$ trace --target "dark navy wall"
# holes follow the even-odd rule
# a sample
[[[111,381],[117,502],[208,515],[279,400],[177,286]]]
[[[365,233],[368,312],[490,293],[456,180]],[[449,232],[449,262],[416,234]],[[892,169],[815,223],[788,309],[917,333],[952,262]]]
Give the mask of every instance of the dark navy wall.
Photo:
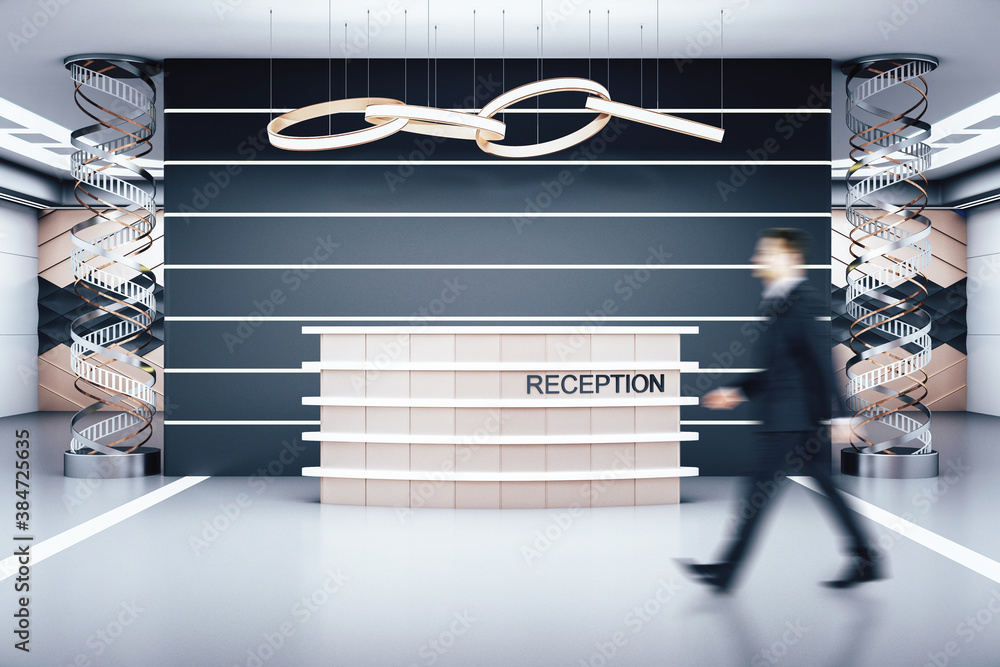
[[[263,129],[269,117],[267,60],[167,60],[165,93],[166,195],[165,243],[166,385],[165,465],[167,474],[251,474],[294,453],[294,463],[280,466],[280,474],[298,475],[302,466],[318,464],[318,446],[301,447],[302,422],[319,420],[318,408],[301,406],[301,396],[319,394],[319,376],[294,372],[305,361],[319,359],[318,337],[301,335],[301,326],[330,323],[316,318],[352,318],[346,325],[408,324],[426,316],[428,326],[449,322],[441,318],[531,318],[537,324],[697,324],[702,333],[684,337],[681,357],[721,371],[682,376],[685,395],[697,395],[728,380],[724,369],[748,367],[759,285],[747,269],[720,268],[746,264],[758,231],[769,226],[801,226],[815,237],[809,264],[829,266],[830,61],[726,61],[726,139],[720,144],[614,119],[601,134],[565,152],[519,162],[485,155],[473,143],[400,133],[374,144],[332,152],[288,152],[269,147]],[[477,59],[440,61],[431,70],[431,105],[462,108],[480,106],[504,90],[536,79],[536,61]],[[683,410],[682,419],[714,423],[684,428],[701,431],[701,441],[684,444],[682,460],[708,475],[742,473],[750,427],[723,424],[748,418],[743,409],[721,414],[694,407]],[[343,97],[343,61],[274,61],[273,106],[280,110],[326,101],[328,86]],[[348,96],[372,95],[428,103],[427,62],[410,59],[407,92],[399,60],[349,61]],[[719,104],[719,61],[695,61],[680,68],[665,59],[659,66],[660,109],[716,109]],[[656,63],[632,60],[610,61],[610,92],[617,102],[656,107]],[[589,115],[508,113],[510,144],[546,141],[588,122]],[[608,85],[607,61],[563,60],[544,63],[544,76],[584,76]],[[560,94],[539,98],[542,108],[580,108],[584,94]],[[829,268],[808,271],[819,294],[829,293]],[[358,129],[360,117],[335,117],[333,132]],[[683,117],[718,125],[719,113],[685,112]],[[327,132],[325,119],[304,125],[303,134]],[[221,373],[213,369],[276,369],[283,372]],[[620,266],[673,266],[646,272]],[[759,84],[780,70],[780,85]],[[470,265],[529,265],[513,270]],[[708,164],[660,164],[666,161],[704,161]],[[259,427],[245,421],[290,422]]]

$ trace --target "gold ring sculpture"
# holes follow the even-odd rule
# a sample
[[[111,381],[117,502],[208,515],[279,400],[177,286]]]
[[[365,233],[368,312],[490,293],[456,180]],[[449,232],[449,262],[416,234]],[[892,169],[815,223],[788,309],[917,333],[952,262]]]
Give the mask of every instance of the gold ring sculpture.
[[[533,82],[505,92],[485,105],[478,113],[403,104],[397,100],[382,98],[355,98],[319,103],[288,112],[270,121],[267,130],[271,144],[278,148],[297,151],[328,150],[355,146],[389,136],[399,131],[449,138],[474,140],[484,152],[502,157],[521,158],[541,156],[569,148],[597,134],[613,116],[721,143],[725,131],[720,128],[612,101],[605,86],[588,79],[564,77]],[[536,96],[557,92],[583,92],[588,94],[585,108],[599,114],[583,127],[557,139],[523,146],[512,146],[495,143],[505,138],[506,125],[493,117],[513,105]],[[344,134],[312,137],[296,137],[283,134],[284,130],[300,122],[328,114],[364,111],[366,121],[376,126]]]

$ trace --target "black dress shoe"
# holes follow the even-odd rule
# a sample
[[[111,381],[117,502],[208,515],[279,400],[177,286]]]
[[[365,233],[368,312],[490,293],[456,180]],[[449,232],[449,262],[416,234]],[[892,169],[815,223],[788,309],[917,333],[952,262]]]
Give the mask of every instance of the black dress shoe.
[[[849,588],[861,583],[879,580],[886,578],[883,566],[874,551],[867,548],[855,549],[851,563],[839,579],[822,582],[824,586],[837,589]]]
[[[709,586],[719,593],[725,593],[729,591],[733,582],[734,566],[728,563],[701,564],[685,559],[675,559],[683,571],[694,580]]]

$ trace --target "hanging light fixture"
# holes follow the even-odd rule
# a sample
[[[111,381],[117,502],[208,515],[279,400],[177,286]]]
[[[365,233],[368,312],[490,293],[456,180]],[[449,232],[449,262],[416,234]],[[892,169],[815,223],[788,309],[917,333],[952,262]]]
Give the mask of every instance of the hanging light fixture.
[[[385,98],[354,98],[311,105],[280,115],[269,122],[267,129],[271,145],[288,150],[326,150],[354,146],[390,136],[398,131],[455,139],[474,140],[483,152],[503,157],[518,158],[536,157],[567,149],[593,136],[615,117],[720,143],[724,135],[723,129],[635,106],[612,101],[608,88],[589,79],[571,77],[540,80],[505,92],[483,106],[479,113],[405,104],[397,100]],[[583,92],[589,94],[583,108],[599,114],[584,127],[556,139],[527,145],[509,146],[498,143],[506,137],[506,124],[493,117],[515,104],[534,97],[557,92]],[[364,111],[365,119],[375,127],[337,135],[306,137],[287,136],[283,131],[298,123],[328,114]],[[608,15],[608,73],[610,81],[610,9]],[[542,32],[538,26],[538,42],[541,49]],[[473,34],[475,40],[475,11]]]

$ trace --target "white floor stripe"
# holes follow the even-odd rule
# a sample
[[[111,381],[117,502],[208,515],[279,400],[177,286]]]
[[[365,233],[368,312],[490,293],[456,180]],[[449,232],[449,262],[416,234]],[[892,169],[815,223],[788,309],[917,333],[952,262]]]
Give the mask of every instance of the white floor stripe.
[[[1000,583],[1000,563],[911,522],[852,495],[842,492],[849,507],[856,512],[905,537],[981,575]],[[817,493],[823,493],[812,478],[795,476],[790,479]]]
[[[40,542],[16,541],[15,547],[30,545],[30,565],[33,565],[109,528],[209,478],[205,476],[188,476],[175,481],[61,533],[53,537]],[[17,555],[0,560],[0,581],[12,576],[17,573],[20,565]]]
[[[673,265],[661,264],[464,264],[337,264],[321,265],[315,264],[165,264],[161,266],[165,270],[300,270],[304,271],[323,270],[516,270],[520,271],[531,270],[751,270],[757,267],[752,264],[684,264]],[[832,268],[832,264],[819,264],[815,265],[798,265],[792,268],[827,270]]]

